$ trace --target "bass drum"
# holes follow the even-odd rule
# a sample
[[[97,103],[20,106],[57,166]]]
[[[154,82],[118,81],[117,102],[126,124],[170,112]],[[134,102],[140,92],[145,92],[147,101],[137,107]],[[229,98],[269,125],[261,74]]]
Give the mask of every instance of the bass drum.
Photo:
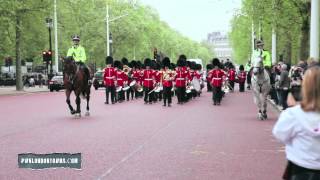
[[[199,79],[195,78],[193,78],[192,83],[193,88],[198,92],[201,91],[201,87]]]

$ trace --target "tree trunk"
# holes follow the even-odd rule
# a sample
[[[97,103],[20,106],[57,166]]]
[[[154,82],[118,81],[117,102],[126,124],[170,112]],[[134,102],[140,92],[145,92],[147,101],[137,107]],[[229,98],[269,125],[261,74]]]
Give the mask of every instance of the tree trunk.
[[[292,40],[291,35],[287,34],[286,51],[285,49],[286,54],[285,52],[285,57],[284,62],[287,63],[291,64],[292,56]]]
[[[18,91],[22,91],[23,89],[22,77],[21,70],[21,57],[20,53],[21,43],[21,17],[19,12],[17,10],[16,17],[16,90]]]
[[[309,37],[310,29],[309,18],[304,18],[304,21],[302,25],[301,31],[301,35],[300,52],[300,60],[307,60],[309,56],[309,47],[310,41]]]

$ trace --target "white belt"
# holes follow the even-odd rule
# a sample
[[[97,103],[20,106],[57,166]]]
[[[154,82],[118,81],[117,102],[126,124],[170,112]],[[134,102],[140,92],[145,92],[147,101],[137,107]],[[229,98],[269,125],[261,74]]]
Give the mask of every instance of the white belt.
[[[177,80],[185,80],[185,78],[177,78]]]
[[[117,78],[117,80],[124,80],[121,78]]]
[[[149,80],[149,81],[154,79],[146,78],[148,79],[143,79],[145,80]]]
[[[223,78],[212,78],[218,80]]]
[[[106,77],[106,79],[114,79],[114,77]]]

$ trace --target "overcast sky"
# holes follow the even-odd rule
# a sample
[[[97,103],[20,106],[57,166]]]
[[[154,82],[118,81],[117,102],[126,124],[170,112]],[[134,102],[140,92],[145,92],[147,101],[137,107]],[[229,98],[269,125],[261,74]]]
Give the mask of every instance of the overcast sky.
[[[184,35],[194,40],[199,41],[206,39],[208,33],[215,31],[229,31],[230,27],[230,21],[236,9],[239,9],[241,6],[241,0],[138,0],[143,4],[151,6],[157,10],[159,14],[161,19],[169,24],[173,28],[180,32]]]

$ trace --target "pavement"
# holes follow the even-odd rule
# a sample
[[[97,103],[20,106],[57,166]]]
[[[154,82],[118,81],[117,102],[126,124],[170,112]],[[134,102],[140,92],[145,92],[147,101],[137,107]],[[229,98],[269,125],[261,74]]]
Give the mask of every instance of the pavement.
[[[3,116],[0,121],[0,179],[69,179],[154,180],[191,180],[195,179],[206,180],[273,180],[280,179],[286,163],[284,151],[284,146],[274,139],[271,132],[272,128],[278,117],[278,112],[269,107],[268,120],[263,121],[257,120],[257,109],[253,102],[252,93],[247,91],[243,93],[236,92],[227,94],[223,100],[221,106],[212,106],[211,93],[204,92],[201,96],[183,105],[176,105],[176,96],[172,107],[163,107],[160,102],[152,105],[145,105],[141,99],[131,101],[113,105],[104,105],[104,90],[92,90],[91,103],[91,116],[77,119],[70,115],[63,92],[51,92],[35,93],[24,96],[0,96],[0,112]],[[18,154],[28,152],[43,154],[48,153],[61,152],[82,154],[82,170],[63,168],[36,170],[18,168],[17,159]],[[82,108],[84,112],[85,102],[82,101]],[[74,105],[74,96],[71,101]]]
[[[34,93],[45,92],[49,92],[49,90],[47,86],[43,86],[41,87],[37,86],[33,87],[23,87],[25,88],[21,91],[17,91],[15,86],[0,86],[0,96],[9,95],[22,95]]]

